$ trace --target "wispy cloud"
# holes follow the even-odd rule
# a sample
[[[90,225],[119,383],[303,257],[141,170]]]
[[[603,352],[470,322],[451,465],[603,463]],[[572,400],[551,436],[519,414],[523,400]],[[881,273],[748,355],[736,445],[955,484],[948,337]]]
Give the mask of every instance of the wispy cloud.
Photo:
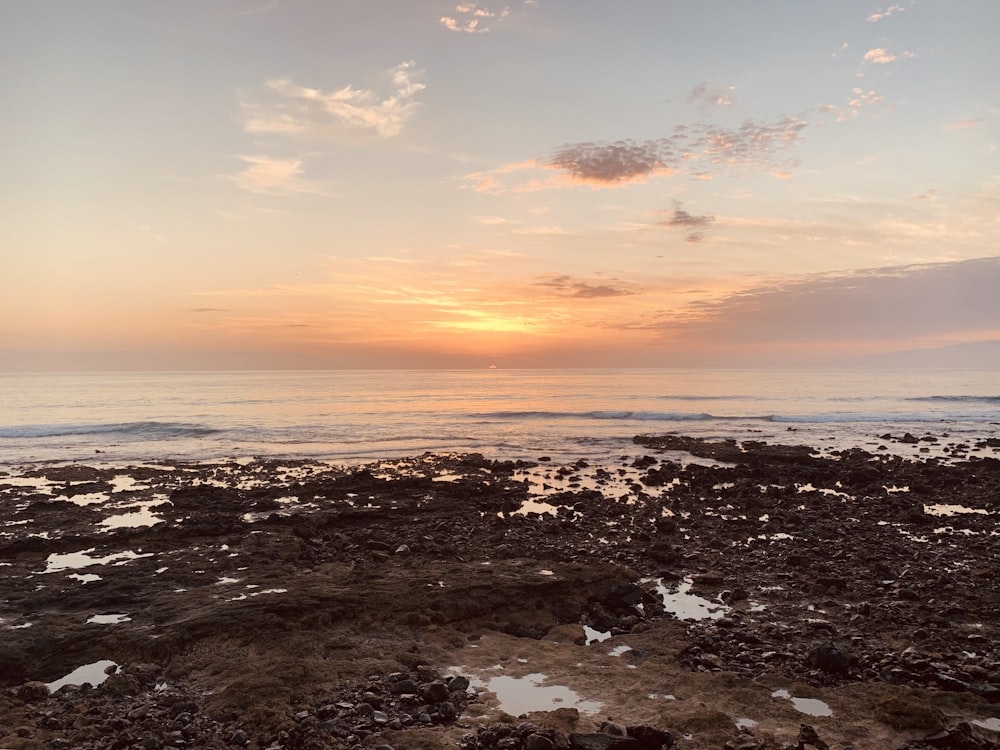
[[[688,102],[696,105],[703,110],[718,107],[729,107],[734,103],[735,93],[735,86],[722,86],[710,81],[705,81],[696,85],[689,94],[687,98]]]
[[[629,289],[608,284],[596,284],[576,279],[569,275],[557,275],[555,276],[548,276],[539,281],[535,282],[535,285],[549,288],[564,296],[590,299],[628,296],[638,293]]]
[[[686,211],[680,201],[674,201],[673,209],[668,212],[660,212],[668,214],[668,218],[661,220],[656,224],[670,228],[679,228],[686,232],[685,241],[691,243],[701,242],[704,238],[704,231],[708,229],[715,220],[715,216],[707,215],[697,216]]]
[[[627,140],[610,143],[586,142],[566,145],[557,150],[547,161],[547,166],[564,171],[572,177],[584,182],[613,184],[643,179],[657,172],[666,170],[665,160],[671,159],[672,153],[669,143],[662,140],[648,140],[638,142]]]
[[[226,16],[230,19],[236,19],[268,13],[278,10],[280,7],[277,0],[266,0],[266,2],[261,3],[247,7],[245,6],[238,10],[234,10]]]
[[[867,17],[867,21],[875,23],[887,18],[896,13],[905,11],[905,7],[899,4],[889,5],[886,9],[872,14]]]
[[[895,55],[889,52],[884,48],[874,48],[869,50],[864,54],[863,59],[864,61],[878,64],[889,64],[897,59]]]
[[[303,163],[301,159],[291,158],[278,158],[261,155],[244,155],[239,158],[247,165],[245,169],[230,178],[241,189],[258,194],[274,195],[296,193],[322,194],[322,190],[316,183],[303,179]]]
[[[872,113],[880,113],[890,110],[894,105],[885,102],[885,97],[873,90],[866,90],[855,86],[852,90],[847,102],[843,105],[826,104],[820,107],[820,112],[835,115],[836,121],[841,122],[856,118],[864,111],[868,111]]]
[[[993,292],[1000,284],[1000,258],[992,257],[947,263],[889,267],[795,278],[740,291],[720,300],[695,303],[681,322],[663,322],[663,328],[723,344],[784,343],[812,342],[817,346],[844,341],[887,341],[902,344],[925,337],[995,331],[1000,321],[1000,298]]]
[[[467,33],[485,33],[490,31],[492,22],[503,20],[510,16],[511,10],[508,5],[499,10],[495,11],[473,2],[468,2],[456,5],[453,16],[445,15],[440,18],[441,25],[452,31]]]
[[[867,63],[878,64],[890,64],[900,57],[884,48],[871,48],[863,55],[863,61]],[[913,59],[919,56],[915,53],[910,51],[906,51],[902,53],[902,57],[908,59]]]
[[[945,123],[943,127],[945,130],[952,131],[971,129],[979,126],[984,122],[984,118],[970,118],[968,119],[964,119],[952,120]]]
[[[150,225],[142,225],[136,228],[153,239],[158,243],[166,243],[166,237],[162,234],[158,232]]]
[[[515,234],[530,236],[543,236],[547,237],[564,236],[568,236],[572,234],[568,229],[553,225],[547,225],[545,226],[539,226],[518,228],[513,230]]]
[[[671,135],[658,139],[571,143],[559,147],[551,156],[502,166],[496,169],[467,175],[466,180],[474,190],[483,192],[530,191],[578,185],[600,188],[617,187],[645,181],[657,176],[684,173],[696,179],[709,179],[714,171],[744,168],[779,174],[795,163],[787,155],[799,142],[808,123],[800,118],[785,117],[770,123],[749,120],[736,128],[723,128],[702,123],[690,126],[676,125]],[[541,177],[546,171],[558,174]],[[535,171],[536,177],[525,177]]]
[[[373,135],[388,137],[397,136],[418,105],[414,97],[427,86],[422,82],[423,72],[416,68],[413,60],[399,64],[386,72],[388,93],[383,94],[371,89],[354,88],[351,84],[329,92],[300,85],[288,79],[273,79],[266,82],[267,97],[258,99],[245,98],[242,104],[245,116],[244,129],[251,133],[268,133],[292,135]]]

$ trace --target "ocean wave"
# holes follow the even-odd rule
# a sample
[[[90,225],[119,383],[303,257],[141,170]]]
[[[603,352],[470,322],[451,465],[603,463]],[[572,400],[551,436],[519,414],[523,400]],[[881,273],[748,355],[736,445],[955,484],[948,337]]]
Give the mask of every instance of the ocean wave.
[[[678,395],[671,394],[657,397],[662,400],[691,401],[755,401],[764,400],[763,397],[744,395],[704,395],[682,394]]]
[[[1000,405],[1000,396],[991,396],[969,395],[956,396],[940,395],[931,395],[933,396],[912,397],[905,400],[920,402],[984,403]]]
[[[958,417],[952,415],[919,413],[829,413],[827,414],[778,415],[770,416],[767,421],[779,423],[815,424],[856,423],[868,424],[873,423],[897,424],[920,423],[946,423],[960,420],[970,422],[987,422],[992,418],[987,415],[962,415]]]
[[[504,411],[470,415],[474,418],[514,421],[607,420],[632,421],[691,422],[752,422],[804,424],[869,423],[903,424],[908,423],[939,423],[957,420],[977,422],[987,422],[996,418],[996,414],[963,414],[959,415],[930,412],[841,412],[790,414],[768,414],[720,415],[702,412],[668,412],[613,410],[582,412],[532,411]]]
[[[571,419],[665,421],[701,421],[721,418],[707,413],[661,412],[616,410],[598,410],[582,412],[539,411],[499,411],[495,412],[471,414],[470,418],[479,419],[510,420],[554,420]]]
[[[138,422],[94,424],[55,424],[0,427],[0,439],[37,439],[53,437],[83,437],[95,435],[150,440],[156,440],[201,437],[220,432],[215,429],[203,425],[186,423],[144,421]]]

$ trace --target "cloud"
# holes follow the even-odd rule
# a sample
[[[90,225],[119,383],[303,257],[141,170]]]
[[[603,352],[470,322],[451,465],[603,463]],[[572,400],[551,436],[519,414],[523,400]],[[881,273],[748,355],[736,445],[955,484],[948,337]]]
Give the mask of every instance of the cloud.
[[[863,57],[864,61],[879,64],[887,64],[896,61],[897,57],[883,48],[874,48],[867,51]]]
[[[545,226],[540,226],[520,228],[513,230],[515,234],[530,236],[542,236],[546,237],[565,236],[570,236],[572,233],[564,228],[553,225],[547,225]]]
[[[550,167],[563,170],[571,176],[584,182],[613,184],[641,179],[666,169],[664,160],[671,157],[669,146],[660,140],[635,141],[623,140],[608,144],[588,142],[565,145],[557,150],[547,162]]]
[[[680,201],[675,201],[672,211],[663,213],[669,213],[669,218],[657,222],[658,225],[670,228],[683,228],[687,233],[684,241],[691,243],[701,242],[704,238],[704,230],[708,229],[715,220],[714,216],[706,215],[700,216],[692,215],[684,209]]]
[[[830,104],[819,106],[820,113],[835,114],[837,122],[844,122],[858,117],[863,111],[868,110],[874,113],[880,113],[892,109],[894,105],[885,103],[885,97],[873,90],[866,90],[856,87],[851,90],[847,103],[841,106]]]
[[[797,146],[808,123],[801,118],[784,117],[768,124],[749,120],[736,128],[723,128],[702,123],[690,126],[678,124],[669,136],[655,139],[572,143],[561,146],[550,156],[502,166],[497,169],[466,175],[466,183],[479,192],[524,192],[586,184],[593,188],[619,187],[648,180],[662,175],[685,174],[695,179],[711,179],[714,171],[744,168],[775,174],[787,174],[787,169],[795,165],[795,160],[783,156]],[[547,177],[525,177],[526,172],[557,172]]]
[[[688,102],[696,104],[703,110],[715,107],[727,107],[733,105],[735,86],[729,86],[724,87],[709,81],[705,81],[696,85],[689,94],[687,98]]]
[[[154,228],[150,225],[142,225],[137,227],[138,230],[148,235],[158,243],[166,243],[166,237],[162,234],[154,230]]]
[[[240,157],[248,166],[240,173],[230,178],[237,186],[252,193],[273,195],[293,193],[313,193],[318,194],[322,192],[316,184],[302,179],[303,161],[295,158],[280,158],[258,155],[245,155]]]
[[[604,284],[593,284],[575,279],[568,275],[558,275],[545,278],[535,283],[536,286],[547,287],[554,290],[564,296],[591,299],[617,297],[635,295],[635,291]]]
[[[825,343],[869,341],[903,343],[934,337],[994,332],[1000,328],[1000,297],[994,293],[1000,286],[1000,256],[945,263],[889,267],[795,278],[738,292],[720,300],[693,304],[685,321],[664,323],[663,328],[723,344],[786,343],[809,343],[821,346]]]
[[[888,64],[897,60],[898,56],[890,52],[884,48],[874,48],[867,51],[862,58],[864,62],[876,64]],[[909,51],[904,51],[902,54],[903,58],[912,59],[919,57],[916,53]]]
[[[271,12],[279,10],[280,6],[277,0],[268,0],[260,4],[244,8],[240,10],[229,13],[226,17],[233,20],[242,18]]]
[[[950,131],[963,130],[977,127],[983,123],[985,119],[979,118],[971,118],[967,119],[963,119],[953,120],[945,123],[943,127],[945,130]]]
[[[302,86],[288,79],[274,79],[267,82],[266,87],[270,98],[266,101],[242,101],[245,114],[244,130],[251,133],[272,133],[292,135],[375,135],[388,138],[399,134],[418,106],[414,97],[427,86],[421,81],[424,72],[416,68],[412,60],[396,66],[387,72],[390,91],[383,96],[371,89],[361,89],[348,85],[331,92]]]
[[[898,12],[902,12],[906,9],[902,5],[896,4],[890,6],[884,10],[874,13],[867,17],[867,21],[874,23],[882,20]]]
[[[745,166],[768,169],[789,162],[777,162],[776,157],[780,153],[798,144],[807,123],[804,119],[786,117],[773,123],[760,123],[748,120],[737,129],[706,128],[696,135],[692,144],[695,150],[709,157],[710,162],[730,167]]]
[[[492,28],[486,23],[504,20],[511,15],[511,10],[509,6],[505,6],[498,12],[471,2],[459,4],[455,7],[454,16],[443,16],[438,20],[444,27],[452,31],[477,34],[486,33]]]

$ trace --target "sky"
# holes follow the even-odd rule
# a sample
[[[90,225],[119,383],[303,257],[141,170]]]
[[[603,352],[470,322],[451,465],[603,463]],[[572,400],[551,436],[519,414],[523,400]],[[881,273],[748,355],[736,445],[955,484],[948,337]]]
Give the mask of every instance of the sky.
[[[1000,341],[1000,47],[1000,3],[995,0],[482,0],[4,0],[0,7],[0,143],[0,370],[461,367],[844,365],[917,350],[948,356]]]

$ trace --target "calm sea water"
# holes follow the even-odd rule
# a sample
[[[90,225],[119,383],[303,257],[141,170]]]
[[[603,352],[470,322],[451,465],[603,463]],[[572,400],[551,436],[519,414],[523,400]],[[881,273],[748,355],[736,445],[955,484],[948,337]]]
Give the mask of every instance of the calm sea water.
[[[997,373],[947,370],[867,371],[612,370],[523,370],[419,371],[206,372],[202,373],[0,374],[0,464],[75,460],[124,462],[262,457],[308,457],[350,462],[434,452],[473,451],[500,458],[608,458],[642,452],[630,442],[636,434],[671,432],[714,438],[749,438],[822,447],[877,446],[880,433],[947,434],[955,441],[1000,436],[1000,378]]]

